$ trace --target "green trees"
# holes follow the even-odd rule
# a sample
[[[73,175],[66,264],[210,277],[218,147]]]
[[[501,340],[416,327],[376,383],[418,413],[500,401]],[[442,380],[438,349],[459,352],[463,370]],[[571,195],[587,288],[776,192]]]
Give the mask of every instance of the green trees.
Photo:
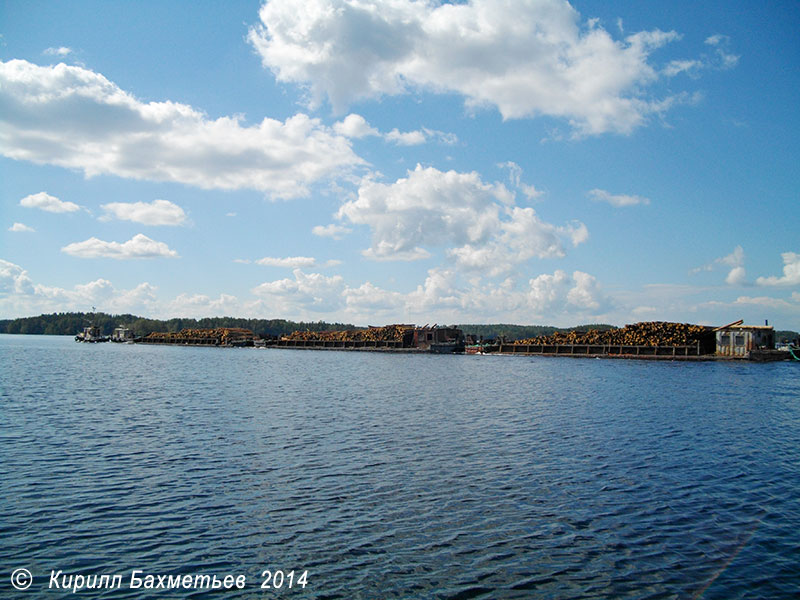
[[[150,319],[130,314],[115,315],[98,312],[96,313],[55,313],[10,320],[0,320],[0,333],[23,334],[74,335],[92,323],[100,328],[102,335],[110,335],[117,326],[129,327],[137,336],[144,336],[152,332],[177,332],[186,328],[202,328],[237,327],[249,329],[260,336],[289,334],[297,330],[321,331],[351,329],[360,329],[353,324],[318,322],[297,322],[280,319],[251,319],[228,317],[219,317],[198,319],[176,318],[165,320]]]

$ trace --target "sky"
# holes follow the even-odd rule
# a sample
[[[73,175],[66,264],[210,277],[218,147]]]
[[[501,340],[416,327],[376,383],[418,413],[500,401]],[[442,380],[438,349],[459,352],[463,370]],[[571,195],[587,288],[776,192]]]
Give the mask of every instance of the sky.
[[[422,1],[410,0],[307,0],[159,2],[4,0],[0,7],[0,319],[90,309],[158,318],[222,316],[334,321],[365,325],[396,323],[623,324],[655,320],[721,325],[736,320],[800,331],[800,6],[795,2],[702,2],[515,0]]]

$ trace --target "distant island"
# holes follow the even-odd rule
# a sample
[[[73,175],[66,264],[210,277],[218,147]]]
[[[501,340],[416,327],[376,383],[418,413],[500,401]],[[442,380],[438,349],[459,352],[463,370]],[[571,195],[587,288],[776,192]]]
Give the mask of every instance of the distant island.
[[[13,319],[0,319],[0,333],[15,334],[74,335],[91,323],[98,327],[102,335],[110,335],[119,325],[129,328],[138,336],[145,336],[154,332],[178,332],[184,329],[245,328],[262,337],[289,335],[296,331],[309,331],[316,332],[367,329],[363,327],[338,322],[330,323],[324,321],[298,322],[282,319],[252,319],[229,317],[217,317],[197,319],[189,318],[175,318],[167,320],[150,319],[132,314],[116,314],[81,312],[65,312]],[[467,334],[486,339],[505,338],[509,340],[516,340],[548,335],[560,332],[618,329],[614,326],[606,324],[585,324],[564,328],[542,325],[484,324],[452,324]],[[775,330],[775,341],[798,339],[800,333],[789,330]]]

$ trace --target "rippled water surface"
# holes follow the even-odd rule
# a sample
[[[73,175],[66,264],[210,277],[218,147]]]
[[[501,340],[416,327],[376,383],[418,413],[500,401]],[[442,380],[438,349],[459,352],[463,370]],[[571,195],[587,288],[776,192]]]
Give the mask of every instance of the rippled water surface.
[[[156,574],[245,574],[248,587],[223,593],[223,597],[348,598],[790,598],[800,595],[800,364],[686,363],[529,357],[395,355],[374,353],[204,348],[76,343],[66,337],[0,336],[0,595],[13,598],[9,574],[22,566],[35,578],[25,597],[220,597],[219,592],[175,590],[147,595],[126,585],[133,568]],[[72,593],[46,589],[51,569],[68,574],[123,574],[127,579],[121,589]],[[309,571],[306,588],[261,591],[264,569]]]

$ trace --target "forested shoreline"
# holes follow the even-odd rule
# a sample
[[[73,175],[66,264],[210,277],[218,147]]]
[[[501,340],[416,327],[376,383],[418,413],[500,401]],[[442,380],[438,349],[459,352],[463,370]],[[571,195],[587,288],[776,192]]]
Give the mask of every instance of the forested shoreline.
[[[46,314],[30,317],[0,320],[0,333],[36,335],[75,335],[88,325],[93,324],[99,327],[102,335],[110,335],[116,327],[128,327],[138,336],[145,336],[152,332],[176,332],[188,328],[208,328],[235,327],[249,329],[259,336],[273,336],[288,335],[295,331],[338,331],[366,328],[344,323],[319,321],[314,322],[294,321],[282,319],[251,319],[230,317],[196,318],[174,318],[166,320],[152,319],[130,314],[68,312]],[[567,331],[608,330],[616,327],[606,324],[587,324],[564,328],[540,325],[487,324],[454,324],[467,334],[486,339],[504,337],[509,340],[521,339]],[[776,341],[796,339],[800,333],[793,331],[775,330]]]
[[[197,319],[191,318],[174,318],[166,320],[152,319],[130,314],[120,314],[70,312],[62,313],[43,314],[39,316],[0,320],[0,333],[16,334],[75,335],[88,325],[93,324],[100,328],[102,335],[110,335],[114,329],[121,326],[129,328],[138,336],[145,336],[152,332],[176,332],[188,328],[208,328],[229,327],[246,328],[261,336],[289,334],[297,330],[324,331],[357,328],[350,324],[320,322],[297,322],[280,319],[251,319],[228,317],[218,317]]]

